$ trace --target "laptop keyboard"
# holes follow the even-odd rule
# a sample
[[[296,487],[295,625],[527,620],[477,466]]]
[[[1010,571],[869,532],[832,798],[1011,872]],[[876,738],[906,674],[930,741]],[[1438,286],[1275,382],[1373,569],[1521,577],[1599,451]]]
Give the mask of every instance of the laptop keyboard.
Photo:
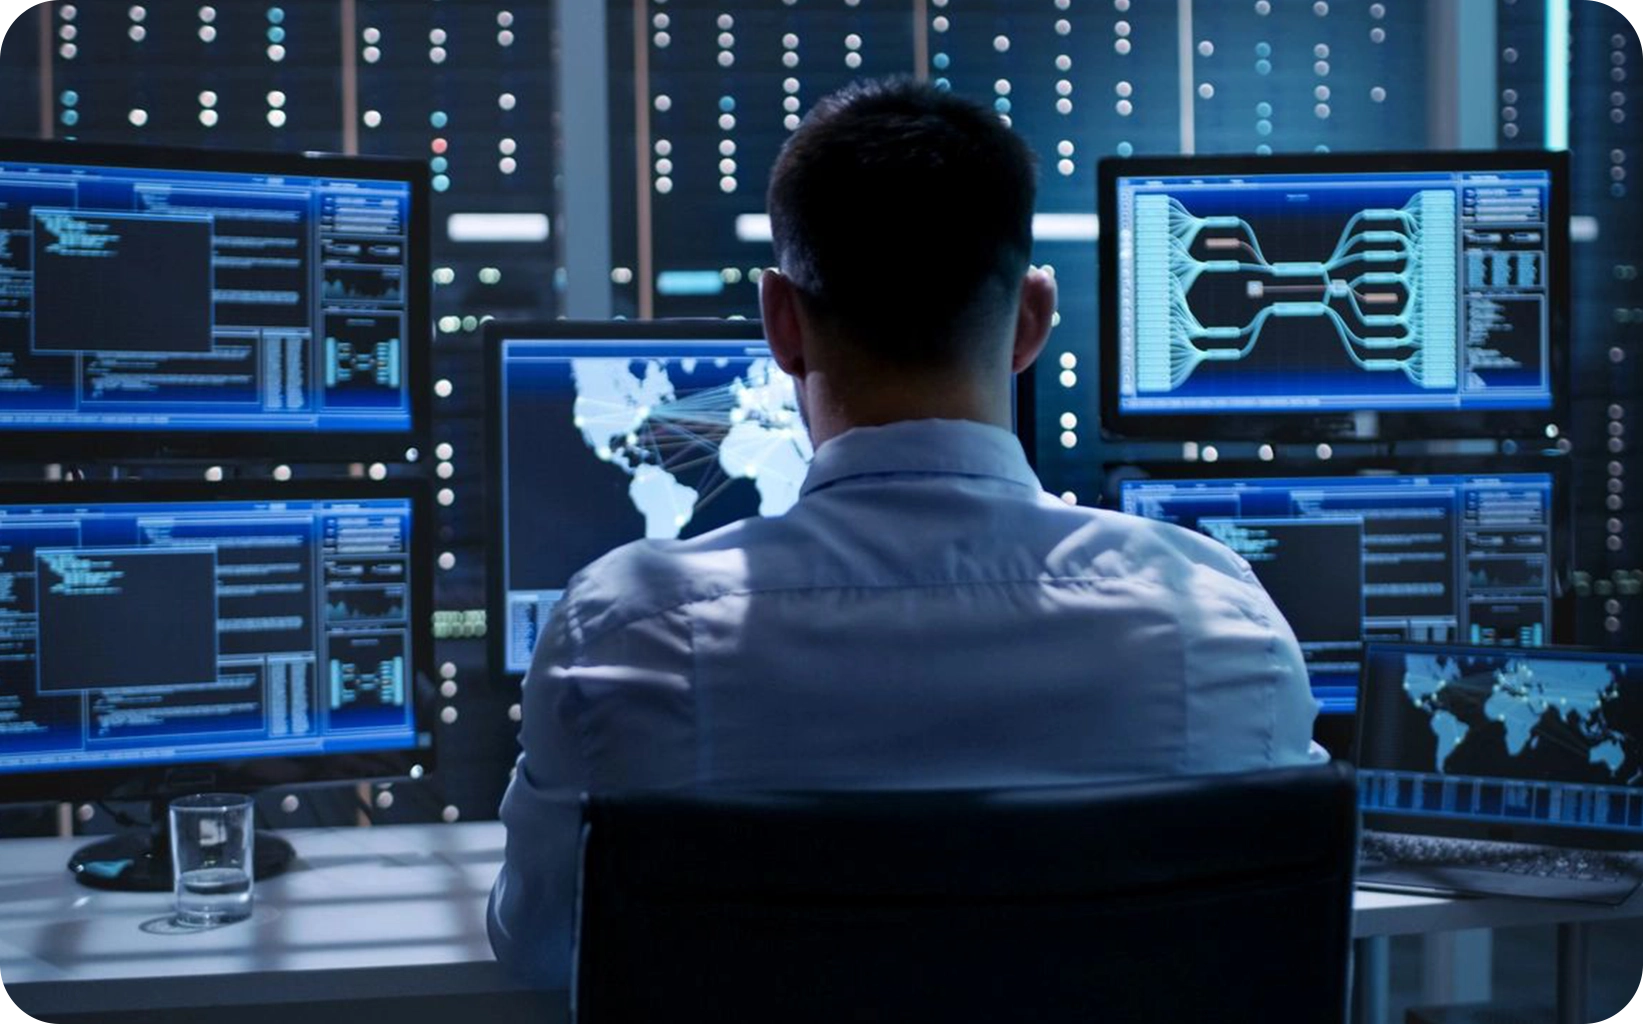
[[[1417,867],[1451,867],[1543,878],[1599,882],[1618,882],[1639,879],[1640,859],[1633,854],[1555,848],[1537,845],[1375,832],[1365,832],[1361,838],[1360,865],[1390,864]]]

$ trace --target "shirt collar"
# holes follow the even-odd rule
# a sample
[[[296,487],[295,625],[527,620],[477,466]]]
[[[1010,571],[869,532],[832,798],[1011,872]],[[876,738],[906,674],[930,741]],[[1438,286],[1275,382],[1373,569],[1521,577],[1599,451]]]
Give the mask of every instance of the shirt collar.
[[[801,490],[801,496],[846,479],[863,476],[906,473],[990,477],[1041,490],[1041,484],[1028,463],[1018,438],[1010,432],[995,426],[967,420],[922,419],[854,428],[834,437],[817,448]]]

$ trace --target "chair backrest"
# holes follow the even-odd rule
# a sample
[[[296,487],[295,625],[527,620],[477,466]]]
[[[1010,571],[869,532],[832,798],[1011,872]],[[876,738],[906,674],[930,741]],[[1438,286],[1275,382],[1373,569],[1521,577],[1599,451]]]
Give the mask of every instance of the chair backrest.
[[[815,793],[654,792],[597,796],[587,799],[573,1003],[584,1024],[637,1020],[904,1021],[928,1020],[1139,1021],[1340,1021],[1345,1012],[1357,817],[1351,769],[1339,765],[1117,784],[1008,790]]]

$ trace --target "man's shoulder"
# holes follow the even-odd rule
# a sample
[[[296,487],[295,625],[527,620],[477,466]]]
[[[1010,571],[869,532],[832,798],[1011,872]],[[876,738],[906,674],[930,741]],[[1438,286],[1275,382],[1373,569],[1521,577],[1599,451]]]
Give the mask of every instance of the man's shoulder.
[[[771,530],[771,520],[754,519],[739,521],[690,539],[643,539],[624,544],[595,559],[572,577],[565,595],[566,611],[584,631],[601,632],[693,602],[746,587],[748,560],[745,555],[748,545],[757,543]]]
[[[573,578],[566,594],[566,612],[584,634],[602,633],[697,602],[738,592],[824,580],[842,582],[853,576],[849,537],[839,536],[840,522],[790,516],[746,519],[686,540],[639,540],[617,548],[589,564]],[[1015,546],[1015,557],[996,556],[1001,565],[1024,565],[1017,559],[1028,554],[1032,573],[1039,578],[1123,580],[1130,585],[1163,587],[1187,596],[1218,580],[1237,589],[1256,583],[1247,562],[1220,542],[1182,527],[1109,510],[1070,506],[1047,496],[1035,506],[1009,516],[1011,538],[989,538]],[[864,559],[859,569],[882,579],[895,575],[876,563]],[[935,566],[944,561],[923,550],[921,557]],[[921,536],[901,550],[906,553],[929,539]],[[928,569],[907,574],[924,579]]]
[[[1242,583],[1256,582],[1247,560],[1222,543],[1206,535],[1178,525],[1111,510],[1069,506],[1067,512],[1066,538],[1049,559],[1051,572],[1068,575],[1086,574],[1172,581],[1206,572]]]

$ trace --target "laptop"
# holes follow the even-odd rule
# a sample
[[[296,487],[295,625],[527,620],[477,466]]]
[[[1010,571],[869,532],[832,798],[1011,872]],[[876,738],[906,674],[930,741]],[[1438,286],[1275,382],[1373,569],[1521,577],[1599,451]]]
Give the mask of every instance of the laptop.
[[[1359,873],[1360,886],[1406,891],[1535,897],[1612,904],[1622,902],[1640,883],[1641,810],[1640,749],[1641,654],[1572,649],[1367,642],[1361,679],[1356,757],[1363,828]]]

